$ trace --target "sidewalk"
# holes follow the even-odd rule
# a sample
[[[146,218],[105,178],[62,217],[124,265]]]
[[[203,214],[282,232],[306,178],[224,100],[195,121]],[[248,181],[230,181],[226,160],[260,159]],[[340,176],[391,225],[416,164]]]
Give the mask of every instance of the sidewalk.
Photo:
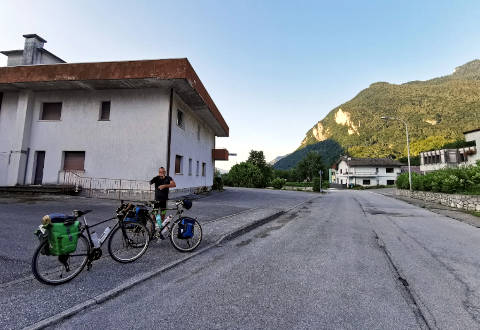
[[[468,224],[477,228],[480,228],[480,217],[465,212],[458,209],[439,204],[440,203],[427,202],[423,200],[402,196],[396,195],[394,188],[386,188],[382,189],[370,190],[370,192],[380,194],[389,197],[404,201],[408,203],[431,211]]]
[[[291,203],[267,204],[251,208],[246,208],[239,203],[238,206],[225,205],[228,201],[229,195],[224,195],[220,198],[215,196],[200,199],[206,203],[196,202],[195,208],[203,229],[203,240],[198,249],[192,254],[183,254],[176,251],[171,245],[170,240],[153,241],[145,255],[134,263],[128,264],[119,264],[112,260],[108,254],[106,244],[102,248],[104,254],[101,259],[94,262],[91,272],[84,271],[69,283],[55,287],[43,285],[34,280],[28,266],[24,264],[26,272],[12,280],[0,284],[0,303],[2,307],[0,314],[0,325],[4,328],[24,328],[51,317],[55,319],[67,316],[71,312],[75,313],[94,304],[100,303],[114,296],[148,278],[155,276],[161,286],[161,277],[160,273],[191,257],[196,253],[214,247],[223,239],[230,239],[253,227],[273,219],[289,209],[314,198],[322,198],[317,194],[304,194],[298,201],[298,193],[294,193],[296,197]],[[217,209],[229,214],[215,217],[215,212],[204,213],[212,209],[212,205],[218,205]],[[259,191],[251,194],[263,193]]]

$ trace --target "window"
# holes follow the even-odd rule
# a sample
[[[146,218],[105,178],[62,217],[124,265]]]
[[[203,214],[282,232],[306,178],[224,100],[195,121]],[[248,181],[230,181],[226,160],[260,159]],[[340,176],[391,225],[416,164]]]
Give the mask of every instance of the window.
[[[394,185],[395,184],[395,180],[387,180],[387,185]]]
[[[370,185],[370,180],[365,180],[364,178],[363,183],[363,185]]]
[[[196,176],[199,176],[199,161],[196,161]]]
[[[61,116],[62,103],[60,102],[56,102],[58,103],[43,103],[42,108],[40,120],[60,120]]]
[[[182,174],[183,164],[183,157],[179,155],[176,155],[175,162],[175,174]]]
[[[340,174],[342,174],[342,169],[340,169]]]
[[[66,171],[72,171],[76,170],[80,171],[84,171],[85,153],[85,151],[65,151],[64,154],[64,165],[63,169]]]
[[[386,173],[394,173],[394,168],[386,168]]]
[[[110,108],[111,102],[109,101],[105,101],[101,103],[100,113],[99,120],[102,121],[108,121],[110,117]]]
[[[200,124],[198,124],[197,131],[197,140],[200,141],[201,129]]]
[[[205,176],[206,174],[206,163],[202,162],[202,176]]]
[[[188,171],[188,175],[191,176],[192,174],[192,160],[193,159],[189,158]]]
[[[178,110],[177,111],[177,119],[176,123],[178,127],[184,128],[184,115],[182,111]]]

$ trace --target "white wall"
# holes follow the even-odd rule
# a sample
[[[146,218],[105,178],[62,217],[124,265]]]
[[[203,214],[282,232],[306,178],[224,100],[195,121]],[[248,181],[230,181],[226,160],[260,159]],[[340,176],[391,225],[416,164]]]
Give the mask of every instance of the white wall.
[[[144,89],[140,90],[71,91],[59,92],[36,92],[35,97],[30,144],[31,149],[26,184],[32,183],[34,176],[34,151],[45,151],[44,183],[57,183],[59,175],[63,167],[63,151],[85,151],[85,171],[84,176],[91,177],[149,180],[158,172],[158,167],[166,163],[166,154],[169,100],[169,90]],[[61,121],[39,121],[42,102],[62,102]],[[111,101],[110,121],[98,121],[101,101]]]
[[[347,163],[342,160],[339,164],[336,173],[336,183],[342,183],[342,179],[344,184],[350,184],[367,186],[386,185],[388,180],[392,180],[396,181],[398,175],[400,174],[401,170],[399,167],[387,166],[365,166],[348,167]],[[393,173],[386,173],[386,167],[393,168]],[[364,184],[362,180],[370,180],[370,184]],[[347,175],[347,170],[351,174]]]
[[[476,141],[476,153],[473,155],[469,155],[468,158],[468,164],[473,165],[475,164],[477,160],[480,160],[480,131],[476,131],[469,133],[465,134],[465,140],[468,141]]]
[[[8,171],[8,164],[11,153],[14,149],[13,145],[14,143],[13,138],[15,135],[15,126],[18,97],[18,93],[14,92],[15,93],[4,93],[0,113],[0,186],[4,186],[7,185]]]
[[[198,119],[188,106],[183,102],[179,96],[175,94],[172,111],[172,125],[171,148],[170,171],[169,175],[175,180],[178,188],[190,187],[209,186],[213,185],[213,179],[214,163],[212,159],[212,151],[215,145],[215,137],[213,131],[208,128],[202,121]],[[175,174],[175,159],[176,155],[183,155],[182,174]],[[181,110],[184,114],[184,124],[183,128],[176,125],[177,114],[177,110]],[[192,158],[192,176],[188,173],[189,158]],[[202,177],[202,162],[206,162],[206,175]],[[200,140],[197,139],[197,127],[199,123],[201,128]],[[196,177],[196,162],[199,161],[199,175]]]

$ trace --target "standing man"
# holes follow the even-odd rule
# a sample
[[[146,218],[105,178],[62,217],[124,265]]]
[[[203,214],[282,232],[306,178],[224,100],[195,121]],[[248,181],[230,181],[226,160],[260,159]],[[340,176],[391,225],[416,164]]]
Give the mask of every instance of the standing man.
[[[173,188],[176,187],[176,183],[174,181],[171,177],[166,175],[166,171],[164,167],[159,168],[158,176],[156,176],[150,180],[150,184],[155,184],[155,201],[157,201],[160,208],[162,223],[165,219],[168,196],[169,192],[169,188]]]

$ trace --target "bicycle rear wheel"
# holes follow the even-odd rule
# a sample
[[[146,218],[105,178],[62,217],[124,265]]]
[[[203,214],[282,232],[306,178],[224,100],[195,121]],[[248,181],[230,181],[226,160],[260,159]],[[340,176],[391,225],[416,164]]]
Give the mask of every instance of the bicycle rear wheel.
[[[49,254],[49,245],[48,240],[42,241],[35,251],[32,260],[32,271],[36,279],[44,284],[53,285],[57,285],[65,283],[71,280],[75,277],[82,271],[86,264],[88,259],[88,254],[90,246],[86,237],[82,233],[78,238],[77,248],[74,253],[57,256]]]
[[[127,263],[135,261],[145,253],[148,247],[150,239],[149,238],[149,232],[145,226],[139,223],[125,223],[115,228],[110,236],[108,244],[108,250],[111,256],[116,262]]]
[[[203,235],[202,228],[199,222],[196,219],[190,218],[194,223],[193,232],[193,236],[187,239],[179,237],[178,232],[179,234],[179,226],[181,219],[177,220],[173,225],[171,229],[170,236],[170,240],[174,248],[181,252],[190,252],[198,247],[202,239]]]

